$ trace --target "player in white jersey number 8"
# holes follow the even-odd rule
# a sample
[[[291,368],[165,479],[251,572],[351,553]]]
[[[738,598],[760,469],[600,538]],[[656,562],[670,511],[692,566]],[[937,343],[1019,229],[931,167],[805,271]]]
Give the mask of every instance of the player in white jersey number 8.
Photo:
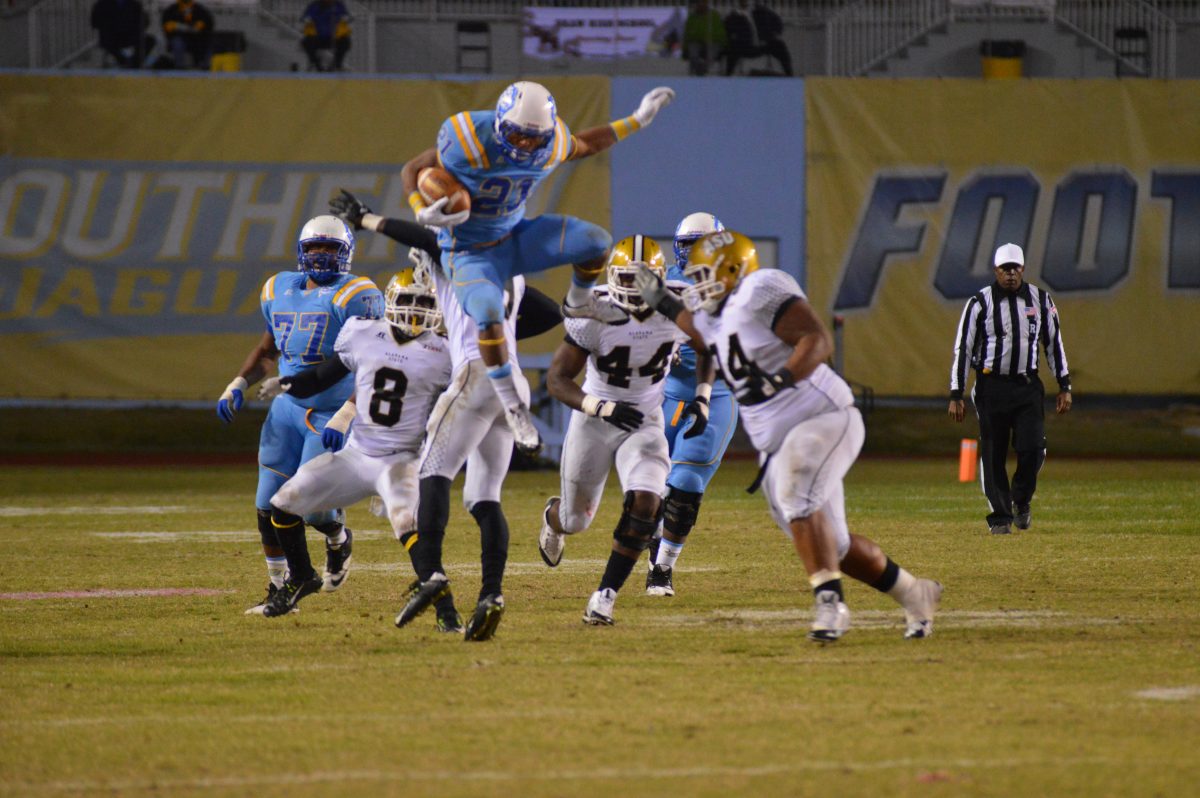
[[[898,566],[871,539],[849,533],[844,510],[843,479],[861,449],[865,430],[848,385],[825,363],[832,351],[832,339],[794,279],[778,269],[760,270],[754,243],[744,235],[728,230],[710,234],[694,245],[684,274],[694,281],[679,300],[652,270],[640,269],[636,282],[645,301],[714,351],[722,375],[742,406],[741,420],[760,456],[761,470],[750,492],[762,484],[773,519],[792,540],[806,570],[815,596],[815,617],[808,637],[821,643],[837,640],[850,626],[841,580],[843,572],[891,596],[906,610],[906,638],[929,637],[942,590],[940,583],[916,578]]]

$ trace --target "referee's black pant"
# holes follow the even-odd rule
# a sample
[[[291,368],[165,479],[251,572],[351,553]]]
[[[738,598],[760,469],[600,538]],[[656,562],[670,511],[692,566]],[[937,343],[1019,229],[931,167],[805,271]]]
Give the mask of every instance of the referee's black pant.
[[[1038,377],[999,377],[978,372],[972,395],[980,425],[980,466],[984,492],[991,510],[986,519],[989,526],[1012,524],[1014,503],[1018,508],[1030,504],[1035,492],[1038,473],[1045,459],[1046,443],[1044,428],[1044,387]],[[1006,469],[1010,441],[1016,452],[1017,466],[1010,484]]]

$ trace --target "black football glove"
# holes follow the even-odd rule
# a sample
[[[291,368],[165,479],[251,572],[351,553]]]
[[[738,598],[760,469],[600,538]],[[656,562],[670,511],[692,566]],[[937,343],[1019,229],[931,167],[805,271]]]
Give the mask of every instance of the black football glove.
[[[630,432],[639,428],[643,423],[644,415],[634,404],[622,401],[600,400],[592,408],[584,409],[588,413],[609,423],[624,431]]]
[[[690,439],[702,435],[708,426],[710,408],[708,398],[701,396],[697,396],[687,404],[681,415],[681,423],[685,422],[690,416],[693,420],[692,426],[683,433],[684,439]]]
[[[361,230],[363,216],[371,212],[370,208],[350,193],[341,188],[340,195],[330,200],[329,204],[330,212],[343,220],[355,230]]]

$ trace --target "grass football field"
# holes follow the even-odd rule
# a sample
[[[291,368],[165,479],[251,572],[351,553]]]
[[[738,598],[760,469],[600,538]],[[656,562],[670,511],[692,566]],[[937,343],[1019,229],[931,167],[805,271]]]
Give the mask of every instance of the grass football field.
[[[755,472],[750,462],[727,462],[705,499],[700,523],[679,564],[674,599],[645,597],[640,566],[617,601],[615,628],[586,628],[579,615],[603,568],[620,500],[612,480],[594,528],[569,540],[563,565],[548,570],[535,551],[540,511],[558,481],[552,472],[512,473],[504,497],[512,535],[506,593],[508,609],[495,641],[470,645],[434,631],[432,612],[401,631],[392,622],[411,572],[406,554],[362,504],[349,512],[356,535],[353,572],[340,592],[306,598],[300,613],[278,620],[242,616],[266,583],[253,516],[254,466],[130,468],[0,467],[0,528],[4,578],[0,606],[0,795],[394,795],[398,796],[751,795],[1049,795],[1195,795],[1200,771],[1200,462],[1050,460],[1043,472],[1032,530],[1005,538],[987,535],[978,486],[956,483],[957,460],[867,460],[856,464],[846,485],[851,528],[875,539],[902,565],[947,587],[932,639],[902,641],[903,613],[887,598],[855,582],[848,587],[853,629],[840,643],[823,647],[805,640],[812,598],[792,547],[770,522],[762,497],[743,492]],[[460,610],[472,608],[478,584],[478,534],[456,491],[446,557]],[[319,536],[309,535],[315,561],[322,561]]]

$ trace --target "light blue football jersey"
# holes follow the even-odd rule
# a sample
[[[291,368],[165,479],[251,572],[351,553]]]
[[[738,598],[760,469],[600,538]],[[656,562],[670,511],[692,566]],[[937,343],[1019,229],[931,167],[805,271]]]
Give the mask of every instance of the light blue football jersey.
[[[690,401],[695,394],[696,382],[696,353],[689,345],[684,344],[679,347],[665,386],[665,395],[671,399]],[[693,281],[685,277],[682,269],[676,264],[672,264],[667,270],[667,279],[691,283]],[[728,396],[730,392],[726,383],[717,376],[713,382],[712,396]]]
[[[307,275],[300,271],[279,272],[265,282],[261,294],[261,307],[267,326],[280,352],[279,376],[289,376],[318,364],[334,355],[334,344],[343,325],[348,319],[357,316],[380,319],[383,308],[383,296],[371,279],[343,273],[330,285],[306,288]],[[321,410],[336,409],[350,397],[354,390],[354,374],[348,374],[335,386],[305,399],[298,399],[284,394],[285,398],[303,407]]]
[[[442,249],[457,251],[475,248],[500,240],[524,217],[526,200],[537,185],[568,159],[573,149],[572,137],[567,125],[557,118],[554,139],[537,161],[527,165],[517,165],[505,158],[495,138],[494,129],[495,111],[474,111],[456,114],[445,121],[438,132],[437,149],[439,163],[466,187],[471,197],[471,214],[467,221],[451,229],[439,231],[438,241]]]

